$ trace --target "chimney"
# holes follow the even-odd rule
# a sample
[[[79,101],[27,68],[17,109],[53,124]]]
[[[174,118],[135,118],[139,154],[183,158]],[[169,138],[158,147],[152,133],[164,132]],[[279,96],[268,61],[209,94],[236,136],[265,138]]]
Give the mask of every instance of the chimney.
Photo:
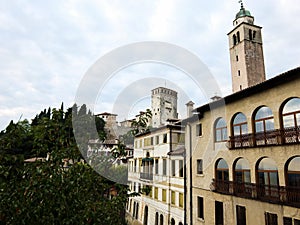
[[[190,101],[187,103],[186,102],[187,110],[187,117],[191,117],[193,114],[192,110],[193,111],[194,102]]]
[[[217,101],[221,99],[222,97],[216,95],[212,97],[211,98],[212,101]]]

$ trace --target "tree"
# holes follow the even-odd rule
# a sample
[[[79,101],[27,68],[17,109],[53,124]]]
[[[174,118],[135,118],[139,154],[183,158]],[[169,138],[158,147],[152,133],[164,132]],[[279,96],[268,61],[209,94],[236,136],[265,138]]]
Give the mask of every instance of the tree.
[[[143,133],[149,130],[148,123],[150,118],[151,120],[152,116],[152,111],[151,113],[150,109],[147,109],[145,113],[138,118],[138,120],[134,120],[131,125],[131,126],[133,129],[131,131],[132,134],[135,135],[139,133]]]
[[[84,163],[74,136],[72,123],[73,115],[82,117],[81,125],[95,123],[95,118],[84,107],[78,111],[76,105],[64,112],[63,103],[60,109],[45,109],[33,119],[31,124],[26,120],[15,123],[12,121],[5,130],[0,133],[0,224],[109,224],[125,224],[124,210],[128,195],[128,186],[118,184],[101,176],[90,166]],[[51,153],[48,160],[37,160],[31,163],[24,163],[24,157],[31,156],[45,157],[47,153]],[[124,169],[109,167],[110,173],[123,176]],[[97,132],[104,132],[104,123],[98,119]],[[83,136],[88,138],[92,135],[85,130],[81,130]]]

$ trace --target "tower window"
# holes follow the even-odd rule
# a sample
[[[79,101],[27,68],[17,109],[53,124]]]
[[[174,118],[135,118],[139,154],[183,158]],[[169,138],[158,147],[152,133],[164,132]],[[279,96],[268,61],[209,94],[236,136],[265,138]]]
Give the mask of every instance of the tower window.
[[[238,70],[238,76],[240,76],[240,70]]]
[[[255,39],[256,33],[256,31],[253,31],[253,39]]]
[[[240,85],[240,90],[242,90],[242,85]]]
[[[233,44],[236,45],[237,43],[236,35],[234,33],[233,38]]]
[[[236,61],[239,61],[238,55],[236,55]]]
[[[249,29],[249,39],[252,40],[253,40],[252,31],[253,30]]]
[[[238,30],[237,35],[237,43],[241,42],[240,41],[240,32]]]

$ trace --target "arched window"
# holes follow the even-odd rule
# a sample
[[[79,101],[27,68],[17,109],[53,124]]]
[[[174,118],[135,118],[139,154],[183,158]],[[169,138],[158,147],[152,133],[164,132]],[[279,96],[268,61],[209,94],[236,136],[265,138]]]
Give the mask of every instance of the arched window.
[[[300,98],[292,98],[285,104],[282,111],[283,125],[284,128],[296,127],[300,126]]]
[[[180,221],[178,225],[183,225],[182,221],[181,223]]]
[[[284,142],[289,143],[296,143],[300,142],[300,130],[299,132],[300,124],[300,98],[293,98],[291,99],[285,103],[282,109],[282,123],[284,131],[284,136],[283,138]]]
[[[219,159],[216,164],[215,171],[216,183],[216,187],[218,191],[224,192],[228,192],[229,188],[229,170],[227,162],[223,159]]]
[[[162,214],[160,214],[160,225],[163,225],[164,221],[162,220],[164,219]]]
[[[144,221],[143,225],[148,225],[148,206],[145,206],[144,213]]]
[[[234,179],[236,182],[243,183],[249,183],[251,182],[250,169],[249,163],[246,159],[242,158],[239,158],[235,164],[234,171]]]
[[[268,145],[275,144],[277,143],[277,139],[275,135],[273,135],[270,131],[274,130],[274,117],[272,111],[269,107],[263,106],[257,111],[254,118],[255,130],[256,133],[255,137],[256,141],[256,145]]]
[[[274,117],[272,111],[269,107],[263,106],[256,112],[255,117],[255,131],[258,132],[264,132],[269,130],[273,130],[274,128]]]
[[[250,168],[249,163],[246,159],[242,158],[240,158],[235,162],[234,167],[234,172],[233,170],[234,176],[234,182],[235,180],[234,190],[236,194],[240,193],[244,195],[246,194],[250,196],[251,196],[251,190],[252,189],[246,188],[250,186],[251,180]]]
[[[215,141],[218,142],[223,142],[227,140],[227,126],[225,120],[223,118],[219,118],[216,122],[215,127]]]
[[[237,41],[239,44],[240,40],[240,32],[238,30],[237,35]]]
[[[257,168],[257,177],[258,187],[259,187],[257,192],[260,197],[264,197],[265,196],[278,198],[279,197],[278,190],[279,182],[278,173],[278,169],[275,161],[272,159],[266,157],[266,158],[261,159],[258,163]]]
[[[287,162],[287,164],[285,168],[285,171],[287,194],[288,201],[293,202],[300,202],[300,195],[299,191],[300,183],[300,156],[296,156]]]
[[[235,33],[233,36],[233,45],[236,45],[237,43],[237,39]]]
[[[173,217],[171,220],[171,225],[175,225],[175,221]]]
[[[253,40],[252,30],[250,28],[249,30],[249,39],[252,40]]]
[[[240,136],[244,134],[247,134],[248,132],[247,120],[246,116],[242,113],[237,113],[239,114],[236,114],[233,120],[232,127],[234,137],[235,136]]]
[[[156,211],[155,218],[155,225],[158,225],[159,217],[158,211],[157,213]]]

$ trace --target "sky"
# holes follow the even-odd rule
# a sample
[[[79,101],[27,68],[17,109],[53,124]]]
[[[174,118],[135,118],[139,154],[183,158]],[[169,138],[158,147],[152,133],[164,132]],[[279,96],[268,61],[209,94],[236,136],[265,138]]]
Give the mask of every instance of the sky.
[[[11,119],[17,122],[20,118],[30,120],[44,108],[53,107],[59,108],[63,101],[66,108],[72,106],[84,78],[99,59],[118,48],[134,43],[153,41],[169,43],[185,49],[196,55],[207,68],[217,83],[216,95],[225,96],[231,94],[231,82],[228,40],[227,33],[233,29],[232,21],[241,7],[237,0],[212,0],[208,1],[188,0],[96,0],[35,1],[19,0],[10,1],[0,0],[0,130],[5,129]],[[139,62],[119,69],[113,73],[104,75],[107,79],[100,85],[92,110],[95,114],[107,111],[118,114],[118,120],[130,119],[141,110],[150,107],[151,90],[159,86],[175,89],[178,93],[178,106],[180,118],[185,118],[185,103],[192,100],[197,107],[209,100],[205,92],[192,78],[176,67],[157,62]],[[263,44],[267,80],[268,79],[299,66],[300,58],[300,30],[299,21],[300,5],[297,0],[244,0],[244,6],[254,16],[256,25],[262,26]],[[203,78],[202,84],[205,88],[206,82]]]

